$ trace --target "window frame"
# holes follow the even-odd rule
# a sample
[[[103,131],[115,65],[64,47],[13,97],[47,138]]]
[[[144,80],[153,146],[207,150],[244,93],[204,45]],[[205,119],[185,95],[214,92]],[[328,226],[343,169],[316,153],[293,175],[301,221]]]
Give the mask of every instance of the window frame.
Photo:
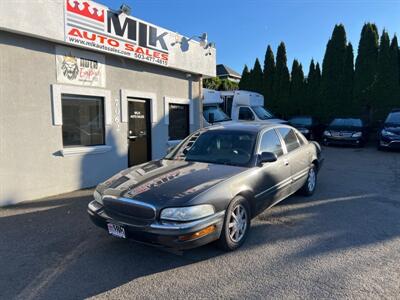
[[[110,90],[88,87],[71,85],[57,84],[52,84],[51,87],[52,115],[52,122],[53,126],[59,127],[59,136],[60,150],[58,151],[59,155],[63,156],[95,154],[105,153],[111,150],[112,146],[108,144],[108,134],[109,128],[112,124],[112,107],[111,92]],[[62,108],[61,95],[66,94],[85,96],[103,97],[104,101],[104,111],[105,133],[105,145],[93,146],[80,146],[64,148],[62,138]]]

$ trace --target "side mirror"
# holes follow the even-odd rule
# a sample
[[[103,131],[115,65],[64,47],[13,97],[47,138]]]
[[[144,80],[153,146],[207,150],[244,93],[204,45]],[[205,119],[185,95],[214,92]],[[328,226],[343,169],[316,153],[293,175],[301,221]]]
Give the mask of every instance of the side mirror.
[[[210,112],[208,116],[209,120],[210,125],[211,124],[215,123],[215,118],[214,113]]]
[[[278,158],[276,154],[271,152],[262,152],[259,156],[259,163],[264,163],[273,162],[277,161]]]

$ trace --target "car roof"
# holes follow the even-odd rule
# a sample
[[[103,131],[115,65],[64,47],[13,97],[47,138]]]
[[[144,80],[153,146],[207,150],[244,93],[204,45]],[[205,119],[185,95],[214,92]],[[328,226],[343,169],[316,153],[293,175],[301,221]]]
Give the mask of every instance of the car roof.
[[[228,124],[223,124],[223,123],[207,127],[208,130],[222,130],[220,129],[229,130],[247,131],[254,132],[258,132],[265,129],[280,127],[292,127],[287,125],[278,123],[255,122],[254,122],[232,122]]]
[[[400,108],[395,108],[391,110],[391,113],[398,112],[400,112]]]

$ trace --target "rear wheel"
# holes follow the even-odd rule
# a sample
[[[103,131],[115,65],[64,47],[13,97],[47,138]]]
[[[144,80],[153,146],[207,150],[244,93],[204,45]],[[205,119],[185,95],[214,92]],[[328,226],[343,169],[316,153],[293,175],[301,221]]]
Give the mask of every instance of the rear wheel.
[[[301,189],[300,188],[300,193],[305,196],[311,196],[314,192],[316,187],[317,181],[317,172],[316,168],[314,164],[312,164],[309,171],[307,179],[305,183]]]
[[[244,242],[247,237],[250,226],[250,210],[249,205],[246,199],[240,196],[233,199],[228,208],[225,214],[224,224],[222,230],[220,238],[218,241],[218,246],[224,250],[229,251],[235,250],[241,246]]]

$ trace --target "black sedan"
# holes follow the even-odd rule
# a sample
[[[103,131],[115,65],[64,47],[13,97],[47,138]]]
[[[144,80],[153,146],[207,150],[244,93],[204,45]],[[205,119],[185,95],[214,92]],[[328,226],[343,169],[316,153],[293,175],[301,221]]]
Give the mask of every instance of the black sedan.
[[[313,194],[317,181],[317,174],[322,162],[320,146],[314,142],[308,142],[301,133],[288,125],[255,123],[241,124],[234,123],[217,125],[202,129],[194,133],[183,141],[164,158],[126,169],[103,183],[98,185],[94,193],[95,200],[89,203],[88,213],[95,224],[107,230],[112,235],[122,238],[129,238],[152,245],[183,250],[203,245],[216,240],[223,249],[233,250],[242,245],[250,228],[250,220],[265,209],[270,207],[299,190],[305,195]]]
[[[386,119],[383,125],[380,129],[378,133],[378,150],[389,149],[400,149],[400,109],[393,109],[389,114]]]
[[[323,143],[326,145],[330,145],[334,144],[339,145],[343,145],[364,146],[367,140],[368,136],[368,130],[366,125],[361,119],[357,118],[335,118],[327,127],[323,133]]]
[[[293,116],[288,120],[289,124],[296,128],[309,140],[319,140],[321,137],[323,130],[323,125],[315,118],[311,116]]]

